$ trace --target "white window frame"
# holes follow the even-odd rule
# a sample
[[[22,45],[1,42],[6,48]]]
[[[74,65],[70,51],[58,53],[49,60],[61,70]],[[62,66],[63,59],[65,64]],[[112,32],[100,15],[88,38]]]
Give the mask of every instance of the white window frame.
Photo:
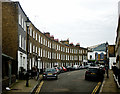
[[[36,54],[37,52],[37,45],[36,47]]]
[[[45,45],[45,39],[44,37],[44,41],[43,45]]]
[[[33,45],[33,52],[35,52],[35,45]]]
[[[26,22],[24,22],[24,30],[26,33]]]
[[[24,28],[24,20],[22,16],[22,28]]]
[[[42,55],[43,51],[41,47],[41,58],[43,55],[43,53]]]
[[[30,41],[30,53],[32,53],[32,43]]]
[[[32,27],[30,27],[30,36],[32,36]]]
[[[68,61],[69,59],[69,54],[68,56]]]
[[[59,60],[60,58],[60,53],[59,55]]]
[[[64,51],[62,49],[62,45],[61,47],[61,51]]]
[[[39,44],[40,42],[40,34],[39,36]]]
[[[19,14],[19,23],[21,26],[21,14]]]
[[[40,57],[40,47],[39,50],[38,54]]]
[[[43,38],[41,36],[41,44],[43,44]]]
[[[68,49],[68,54],[69,52],[69,47]]]
[[[46,39],[46,44],[45,44],[47,47],[47,41]]]
[[[35,40],[35,31],[33,31],[33,37]]]
[[[24,49],[24,37],[22,37],[22,49]]]
[[[22,46],[21,41],[22,43],[21,39],[22,41],[21,36],[20,34],[19,36],[19,46],[20,48]]]
[[[36,42],[37,40],[37,31],[36,33]]]

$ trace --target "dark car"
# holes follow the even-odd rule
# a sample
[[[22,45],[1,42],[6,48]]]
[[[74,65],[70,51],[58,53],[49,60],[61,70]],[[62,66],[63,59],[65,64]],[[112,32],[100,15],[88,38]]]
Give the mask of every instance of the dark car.
[[[105,73],[105,66],[103,65],[101,65],[99,66],[103,73],[104,75]]]
[[[67,71],[72,71],[73,70],[72,66],[66,66]]]
[[[59,75],[60,73],[60,71],[58,67],[54,67],[56,70]]]
[[[52,68],[48,68],[44,70],[46,71],[43,72],[43,79],[47,79],[52,78],[58,79],[58,74],[56,70],[57,69]]]
[[[97,79],[102,80],[104,75],[102,71],[99,67],[89,67],[87,71],[85,73],[85,80],[86,80],[94,79],[99,80]]]
[[[63,71],[62,67],[56,67],[59,69],[60,73],[64,72]]]

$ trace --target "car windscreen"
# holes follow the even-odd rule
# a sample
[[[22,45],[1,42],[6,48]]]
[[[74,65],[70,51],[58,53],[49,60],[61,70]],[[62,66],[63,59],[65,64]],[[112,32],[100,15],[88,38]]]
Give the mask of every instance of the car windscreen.
[[[44,71],[49,72],[57,71],[54,69],[47,69]]]
[[[98,72],[98,69],[96,68],[89,68],[89,71],[92,72]]]

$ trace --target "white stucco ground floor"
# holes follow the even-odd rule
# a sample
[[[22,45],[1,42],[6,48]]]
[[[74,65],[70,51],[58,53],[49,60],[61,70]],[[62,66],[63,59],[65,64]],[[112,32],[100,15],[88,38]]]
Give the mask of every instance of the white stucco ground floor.
[[[27,55],[24,53],[20,51],[18,51],[18,74],[20,70],[21,71],[20,69],[21,67],[26,70],[27,70]]]
[[[113,63],[116,63],[116,57],[109,57],[109,69],[112,69]]]

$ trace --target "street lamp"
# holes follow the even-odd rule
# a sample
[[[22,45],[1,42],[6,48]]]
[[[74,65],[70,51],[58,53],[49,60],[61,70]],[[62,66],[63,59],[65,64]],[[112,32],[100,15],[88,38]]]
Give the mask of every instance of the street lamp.
[[[105,45],[106,47],[106,68],[107,78],[109,78],[109,70],[108,72],[109,67],[109,63],[108,52],[108,43],[107,41]]]
[[[29,48],[28,50],[29,44],[29,36],[28,31],[29,33],[29,27],[31,23],[28,17],[26,21],[27,33],[27,71],[28,69],[28,62],[29,64],[28,52]]]
[[[30,86],[29,85],[28,81],[29,81],[28,66],[29,62],[28,52],[29,42],[29,37],[28,33],[29,31],[29,27],[31,23],[28,17],[27,18],[26,22],[27,32],[27,67],[26,80],[26,87]]]

